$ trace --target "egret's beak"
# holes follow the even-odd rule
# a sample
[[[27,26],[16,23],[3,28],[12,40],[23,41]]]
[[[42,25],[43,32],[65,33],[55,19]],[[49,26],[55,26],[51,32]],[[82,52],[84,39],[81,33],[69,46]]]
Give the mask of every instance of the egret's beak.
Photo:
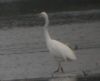
[[[36,15],[39,17],[42,17],[41,13],[40,13]]]
[[[39,13],[35,15],[39,16],[41,14]]]
[[[35,14],[35,16],[39,16],[39,14]]]
[[[34,16],[38,17],[42,17],[40,15],[42,14],[39,13],[35,13]]]

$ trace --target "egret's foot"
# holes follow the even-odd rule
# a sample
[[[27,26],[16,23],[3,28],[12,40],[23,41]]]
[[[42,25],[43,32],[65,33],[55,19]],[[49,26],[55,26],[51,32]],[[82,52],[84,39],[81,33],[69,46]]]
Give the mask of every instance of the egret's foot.
[[[56,76],[57,75],[64,74],[65,73],[62,67],[59,68],[55,71],[53,72],[52,77],[52,78]]]
[[[54,75],[60,72],[56,71],[58,70],[54,71],[51,75],[52,79],[53,78],[56,76]]]
[[[52,73],[52,78],[54,78],[54,75],[57,73],[59,73],[59,70],[58,69]]]
[[[58,69],[52,73],[64,73],[64,71],[62,67],[58,67]]]
[[[58,73],[59,73],[59,69],[58,69],[54,71],[53,74]]]

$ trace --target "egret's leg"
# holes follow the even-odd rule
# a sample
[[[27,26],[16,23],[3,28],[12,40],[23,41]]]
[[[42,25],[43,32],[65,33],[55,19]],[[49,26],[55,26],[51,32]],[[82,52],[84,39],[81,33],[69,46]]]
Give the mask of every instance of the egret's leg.
[[[56,71],[53,72],[55,73],[60,72],[64,73],[63,67],[61,66],[61,62],[59,62],[58,65],[58,67]]]
[[[63,67],[61,65],[61,72],[64,73]]]
[[[54,71],[52,75],[52,79],[54,76],[54,74],[59,72],[60,66],[58,64],[57,70]]]
[[[54,77],[54,74],[57,73],[64,73],[63,67],[61,65],[61,61],[60,63],[59,61],[57,70],[53,72],[52,77]]]
[[[59,72],[65,73],[64,72],[63,68],[60,62],[59,65]]]
[[[57,70],[53,72],[55,73],[59,72],[60,67],[58,66]]]

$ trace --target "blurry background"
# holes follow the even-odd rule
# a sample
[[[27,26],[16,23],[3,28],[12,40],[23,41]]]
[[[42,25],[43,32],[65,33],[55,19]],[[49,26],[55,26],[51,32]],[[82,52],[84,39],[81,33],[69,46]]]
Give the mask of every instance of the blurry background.
[[[84,10],[95,9],[99,9],[100,7],[100,0],[0,0],[0,15],[10,15],[14,14],[12,15],[20,14],[24,14],[31,13],[35,12],[36,13],[44,10],[50,12],[64,11],[68,11],[75,10],[73,11],[78,10]]]

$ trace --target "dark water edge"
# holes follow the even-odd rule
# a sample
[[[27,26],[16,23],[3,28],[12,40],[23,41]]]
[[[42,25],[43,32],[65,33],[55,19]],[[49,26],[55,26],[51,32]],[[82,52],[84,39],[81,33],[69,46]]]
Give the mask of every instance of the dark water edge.
[[[69,12],[64,11],[62,12],[48,13],[50,20],[50,25],[60,25],[65,24],[78,23],[82,23],[93,22],[100,21],[100,10],[89,10],[87,11],[67,11]],[[7,28],[18,27],[33,27],[37,25],[37,26],[42,25],[44,24],[44,20],[43,19],[38,17],[37,14],[27,14],[25,15],[8,16],[1,16],[0,19],[0,28],[7,27]]]
[[[96,74],[96,75],[87,76],[85,77],[81,77],[81,76],[77,78],[77,81],[100,81],[100,74]]]
[[[98,0],[41,0],[43,1],[39,0],[1,0],[0,3],[0,13],[1,11],[0,15],[5,16],[3,15],[8,15],[21,14],[32,13],[36,13],[41,11],[45,11],[43,10],[50,12],[64,11],[68,11],[71,10],[71,11],[75,10],[73,11],[78,10],[83,10],[96,9],[100,9],[100,1]]]
[[[95,74],[97,75],[85,76],[86,77],[78,76],[76,77],[75,81],[100,81],[100,74]],[[46,78],[29,78],[31,79],[27,78],[25,79],[21,79],[9,80],[4,80],[5,81],[51,81],[53,79],[58,78],[56,77],[52,77],[54,78],[48,77]],[[52,81],[57,81],[58,80],[54,80]],[[64,79],[64,81],[65,81],[65,80]],[[66,81],[67,81],[67,80],[66,79]],[[69,81],[69,80],[68,79],[68,81]],[[72,79],[72,81],[73,81],[73,80]],[[2,81],[3,81],[3,80],[2,80]]]

